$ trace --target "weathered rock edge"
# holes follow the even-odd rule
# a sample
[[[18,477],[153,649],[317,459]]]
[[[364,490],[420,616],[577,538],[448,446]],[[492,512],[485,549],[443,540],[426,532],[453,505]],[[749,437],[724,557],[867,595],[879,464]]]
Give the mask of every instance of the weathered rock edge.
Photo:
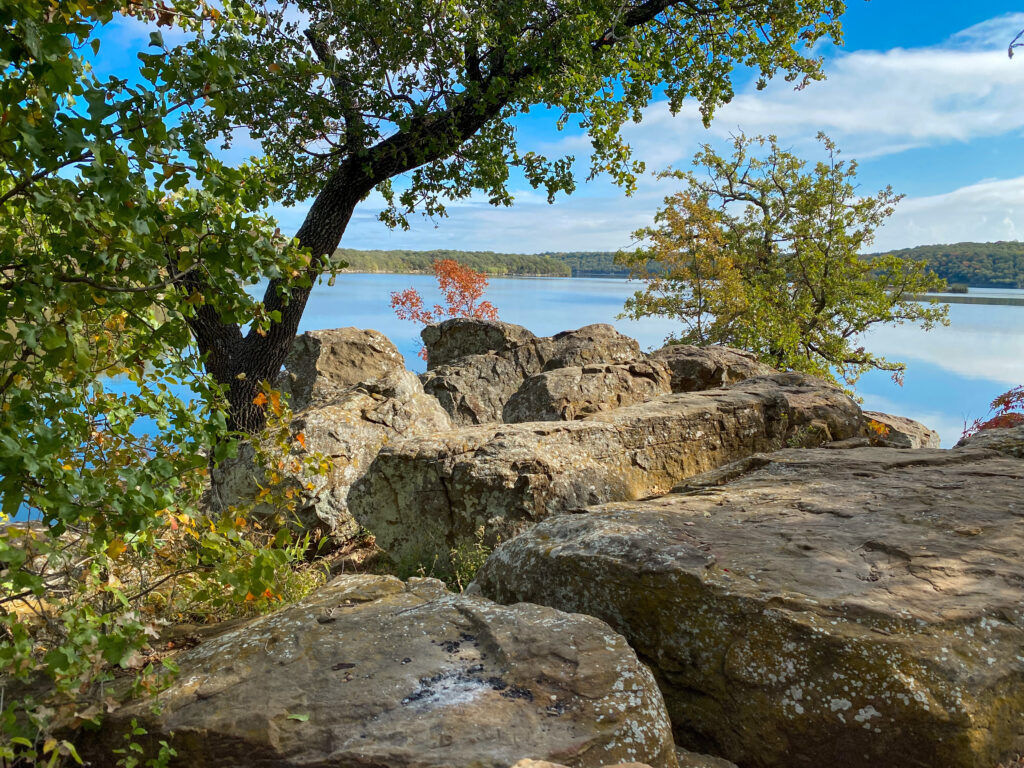
[[[83,746],[83,756],[108,765],[111,748],[123,746],[122,735],[134,717],[148,732],[139,742],[169,741],[179,754],[172,765],[261,768],[504,768],[529,755],[583,768],[640,760],[655,768],[677,768],[671,732],[660,694],[651,675],[622,638],[601,621],[533,605],[503,607],[478,597],[449,594],[437,580],[400,581],[388,576],[342,576],[297,605],[245,623],[178,656],[179,677],[157,698],[163,712],[154,716],[148,699],[117,710],[105,719],[103,731]]]
[[[746,460],[727,484],[728,471],[691,486],[690,493],[591,508],[583,514],[558,516],[499,546],[470,588],[503,603],[528,601],[601,617],[623,634],[654,671],[665,696],[679,744],[724,756],[747,768],[838,765],[848,768],[991,768],[1024,744],[1024,462],[992,451],[864,449],[787,451]]]
[[[665,493],[678,481],[754,453],[775,450],[787,444],[813,445],[858,434],[861,426],[860,408],[839,389],[806,375],[789,373],[747,380],[727,389],[663,396],[645,403],[601,413],[574,422],[532,422],[509,425],[492,424],[402,440],[383,448],[364,477],[354,484],[347,503],[356,520],[372,532],[403,573],[422,565],[443,573],[451,550],[483,542],[487,545],[508,539],[548,516],[583,506]]]

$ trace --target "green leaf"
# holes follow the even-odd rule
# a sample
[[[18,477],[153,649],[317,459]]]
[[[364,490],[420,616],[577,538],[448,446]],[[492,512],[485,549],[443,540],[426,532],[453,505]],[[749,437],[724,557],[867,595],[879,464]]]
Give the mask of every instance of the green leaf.
[[[291,720],[295,720],[301,722],[305,722],[309,720],[310,714],[288,714],[287,719]]]

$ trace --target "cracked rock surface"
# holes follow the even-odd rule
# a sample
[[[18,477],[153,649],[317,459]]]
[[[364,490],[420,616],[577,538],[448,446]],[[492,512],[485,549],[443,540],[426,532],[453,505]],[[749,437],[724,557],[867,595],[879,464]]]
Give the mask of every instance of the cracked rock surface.
[[[686,492],[643,501],[613,503],[550,519],[498,547],[470,588],[502,603],[527,601],[600,617],[621,633],[652,667],[665,696],[678,743],[686,747],[723,756],[746,768],[840,765],[846,768],[989,768],[1024,746],[1024,465],[1001,438],[1003,452],[966,447],[950,451],[861,448],[846,450],[783,450],[689,482]]]
[[[415,579],[406,584],[391,576],[340,576],[307,599],[273,614],[242,623],[176,657],[181,673],[157,699],[163,711],[154,715],[148,699],[108,714],[101,732],[95,733],[82,756],[105,764],[133,717],[149,732],[139,742],[167,740],[179,753],[172,765],[218,768],[336,768],[347,766],[382,768],[506,768],[527,755],[577,768],[593,768],[627,762],[643,762],[654,768],[676,768],[677,764],[663,700],[648,669],[640,663],[624,639],[599,620],[533,605],[504,607],[478,597],[451,594],[435,579]]]
[[[481,529],[485,545],[508,539],[546,517],[583,506],[665,493],[681,480],[758,452],[773,450],[789,444],[811,444],[858,435],[861,425],[860,408],[839,389],[801,374],[778,374],[707,392],[663,395],[645,403],[598,413],[577,421],[484,425],[405,439],[384,447],[366,474],[354,485],[347,501],[354,518],[376,535],[377,544],[387,551],[401,572],[415,572],[418,565],[435,566],[443,571],[451,549],[479,543]]]

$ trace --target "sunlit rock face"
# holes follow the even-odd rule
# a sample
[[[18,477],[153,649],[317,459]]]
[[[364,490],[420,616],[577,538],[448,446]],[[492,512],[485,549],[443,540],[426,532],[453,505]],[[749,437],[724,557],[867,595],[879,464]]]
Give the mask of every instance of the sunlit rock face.
[[[839,389],[808,376],[790,373],[746,380],[730,388],[660,396],[641,404],[596,413],[580,420],[481,425],[400,440],[381,449],[368,472],[352,487],[347,504],[356,520],[370,530],[402,572],[414,572],[417,564],[444,566],[452,549],[476,544],[482,536],[485,545],[506,540],[546,517],[584,506],[667,493],[677,482],[746,456],[791,445],[815,445],[860,434],[860,408]]]
[[[1002,451],[967,446],[950,451],[878,448],[790,450],[759,456],[687,483],[685,493],[598,506],[547,520],[496,548],[470,588],[502,603],[532,602],[600,617],[623,634],[653,669],[664,694],[679,744],[756,768],[838,765],[847,768],[976,768],[993,765],[1024,746],[1024,462],[1015,456],[1023,441],[1004,435],[991,439]]]
[[[149,699],[114,711],[86,746],[84,756],[105,764],[134,719],[149,733],[137,740],[149,746],[166,739],[179,753],[174,765],[252,768],[335,768],[339,766],[372,766],[382,768],[505,768],[528,756],[585,768],[640,761],[654,768],[676,768],[677,764],[662,697],[651,675],[622,638],[600,620],[533,605],[504,607],[479,597],[452,595],[435,579],[415,579],[406,584],[391,576],[341,576],[307,599],[274,614],[239,624],[177,657],[180,674],[156,699],[161,711],[155,715]]]

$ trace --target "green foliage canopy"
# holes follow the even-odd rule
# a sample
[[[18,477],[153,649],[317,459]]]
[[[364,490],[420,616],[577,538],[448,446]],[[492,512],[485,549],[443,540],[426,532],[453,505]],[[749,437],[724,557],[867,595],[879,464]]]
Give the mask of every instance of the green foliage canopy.
[[[171,94],[163,57],[144,55],[139,79],[99,78],[89,64],[101,49],[99,30],[119,14],[134,14],[191,31],[217,21],[199,0],[180,0],[173,9],[139,0],[0,0],[0,340],[0,667],[6,692],[0,712],[0,763],[55,762],[73,754],[73,744],[50,736],[98,716],[97,696],[111,666],[133,666],[152,633],[152,601],[165,579],[191,572],[199,579],[180,595],[207,593],[212,603],[264,594],[287,558],[286,547],[257,547],[240,536],[232,518],[195,524],[208,459],[225,455],[226,408],[220,387],[203,374],[187,322],[203,311],[260,329],[272,320],[262,305],[246,296],[244,284],[262,274],[299,273],[310,261],[257,212],[269,200],[253,167],[230,168],[211,155],[200,138],[174,116],[183,104]],[[11,678],[32,679],[41,674],[53,683],[43,699],[16,695]],[[178,396],[188,386],[196,397]]]
[[[857,257],[900,198],[888,188],[865,198],[855,194],[856,163],[845,163],[831,140],[820,134],[827,158],[808,168],[808,163],[779,148],[774,137],[735,138],[732,157],[720,157],[707,145],[696,157],[693,165],[706,168],[706,176],[676,170],[663,175],[685,181],[688,188],[668,198],[656,217],[656,226],[634,233],[648,245],[618,257],[648,284],[626,302],[626,316],[662,315],[680,320],[686,329],[675,340],[698,344],[723,343],[749,349],[777,368],[801,370],[833,380],[835,371],[849,384],[869,369],[887,370],[898,379],[906,366],[874,355],[860,344],[864,333],[875,324],[915,322],[927,329],[946,318],[947,307],[913,301],[915,295],[942,289],[944,283],[919,263],[888,255],[868,261]]]
[[[751,68],[762,81],[779,74],[796,83],[821,77],[821,64],[808,48],[824,36],[839,40],[842,0],[757,0],[741,3],[712,0],[489,0],[469,4],[450,0],[383,0],[307,0],[261,3],[239,1],[224,6],[223,17],[182,44],[164,49],[176,95],[196,107],[183,117],[186,129],[201,140],[230,145],[240,137],[259,144],[267,191],[284,204],[314,199],[295,238],[313,257],[308,269],[295,278],[286,275],[270,280],[264,302],[273,318],[265,335],[246,332],[236,323],[211,313],[192,321],[193,333],[215,379],[229,389],[232,424],[251,431],[260,427],[262,415],[250,408],[259,381],[274,377],[288,353],[313,282],[328,267],[357,205],[375,190],[386,200],[381,218],[391,226],[405,226],[414,210],[440,217],[447,202],[481,191],[495,205],[511,204],[511,168],[551,196],[574,189],[572,156],[550,158],[519,145],[512,118],[537,106],[554,112],[560,125],[578,121],[592,139],[590,174],[606,173],[630,190],[642,164],[632,158],[619,130],[628,120],[638,119],[656,93],[665,93],[674,111],[689,97],[696,100],[706,120],[733,95],[732,74],[737,67]]]

